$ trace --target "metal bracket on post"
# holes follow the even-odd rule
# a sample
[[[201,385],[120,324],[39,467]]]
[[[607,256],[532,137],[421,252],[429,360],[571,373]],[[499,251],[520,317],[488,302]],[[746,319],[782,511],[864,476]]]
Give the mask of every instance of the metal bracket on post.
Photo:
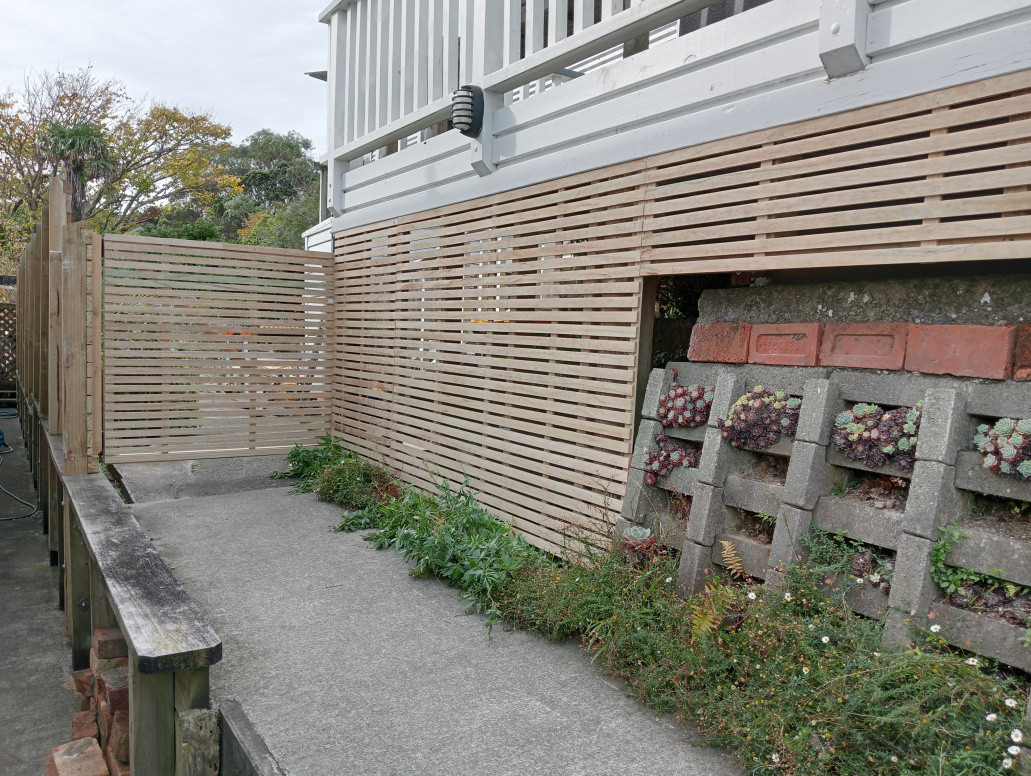
[[[821,0],[819,26],[819,54],[828,77],[833,78],[852,74],[865,69],[870,60],[866,53],[867,21],[870,11],[870,0]]]

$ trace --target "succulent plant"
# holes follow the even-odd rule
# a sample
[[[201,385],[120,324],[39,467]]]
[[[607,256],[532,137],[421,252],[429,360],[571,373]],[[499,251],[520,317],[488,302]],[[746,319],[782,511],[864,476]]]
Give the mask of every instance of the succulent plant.
[[[874,404],[860,403],[838,415],[832,435],[832,443],[851,460],[860,460],[872,468],[878,468],[891,460],[902,470],[908,471],[913,468],[922,411],[922,402],[913,407],[903,407],[892,410],[885,410]]]
[[[979,425],[973,440],[974,447],[985,456],[983,464],[984,468],[1000,474],[1031,479],[1031,419],[1000,418],[993,425],[983,424]]]
[[[665,433],[660,432],[654,438],[659,451],[646,453],[644,482],[648,485],[655,485],[658,477],[668,475],[676,466],[683,466],[689,468],[697,468],[701,452],[697,448],[689,447],[682,447],[670,440]]]
[[[650,528],[638,525],[634,525],[626,528],[623,532],[624,538],[630,541],[643,541],[649,538],[652,533]]]
[[[777,443],[783,435],[794,435],[797,428],[801,400],[782,391],[770,391],[757,385],[752,391],[741,396],[732,407],[726,419],[718,419],[717,425],[723,437],[736,447],[747,447],[755,449],[765,449]]]
[[[659,399],[658,418],[664,426],[696,427],[704,424],[708,421],[711,405],[714,395],[714,388],[697,385],[684,386],[674,382],[669,391]]]

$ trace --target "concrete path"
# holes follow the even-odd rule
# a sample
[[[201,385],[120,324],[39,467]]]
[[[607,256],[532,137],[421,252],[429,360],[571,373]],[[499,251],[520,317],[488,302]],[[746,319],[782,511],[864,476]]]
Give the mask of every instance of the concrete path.
[[[403,559],[390,551],[378,552],[355,534],[332,534],[329,528],[340,520],[340,509],[282,488],[134,505],[132,510],[224,643],[225,659],[211,672],[215,700],[236,698],[290,776],[394,775],[487,776],[673,776],[729,776],[740,772],[718,751],[693,746],[690,732],[670,719],[660,718],[625,696],[621,685],[596,669],[574,643],[555,644],[530,634],[496,628],[490,640],[479,616],[467,615],[455,591],[432,579],[412,580]]]
[[[79,710],[78,697],[70,687],[71,652],[64,627],[64,614],[58,610],[57,569],[50,567],[47,539],[41,532],[41,516],[0,523],[0,742],[0,774],[7,776],[39,776],[53,747],[66,743],[70,739],[72,713]],[[4,418],[0,425],[14,453],[3,454],[0,469],[0,484],[30,502],[36,501],[17,419]],[[0,517],[23,514],[27,508],[0,491]]]

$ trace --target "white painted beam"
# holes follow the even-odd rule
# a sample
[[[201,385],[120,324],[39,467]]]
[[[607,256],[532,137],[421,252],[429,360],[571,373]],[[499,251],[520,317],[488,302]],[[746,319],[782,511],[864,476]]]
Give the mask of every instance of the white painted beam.
[[[864,69],[870,61],[867,52],[867,22],[870,12],[870,0],[821,0],[820,23],[819,54],[828,76],[832,78],[849,75]]]

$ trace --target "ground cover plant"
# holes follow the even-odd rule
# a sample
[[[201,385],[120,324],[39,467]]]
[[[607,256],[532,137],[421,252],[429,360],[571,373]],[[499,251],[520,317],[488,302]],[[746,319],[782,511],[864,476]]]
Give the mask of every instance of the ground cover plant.
[[[991,662],[949,648],[938,625],[914,629],[915,649],[881,647],[882,624],[853,614],[845,597],[859,582],[852,571],[873,564],[864,545],[817,531],[808,539],[808,560],[789,571],[784,588],[772,589],[744,575],[732,546],[722,548],[726,573],[712,579],[703,592],[687,600],[676,594],[677,555],[640,531],[612,542],[611,550],[588,545],[560,560],[534,549],[478,505],[468,486],[455,490],[441,482],[435,495],[407,488],[401,496],[346,516],[339,530],[375,529],[366,537],[376,548],[394,548],[412,561],[415,575],[434,573],[456,585],[487,617],[555,639],[576,638],[609,671],[625,680],[628,691],[655,710],[673,714],[700,730],[707,742],[732,749],[748,774],[790,774],[794,776],[851,776],[855,774],[947,774],[967,776],[1004,772],[1031,757],[1022,747],[1026,692]]]

